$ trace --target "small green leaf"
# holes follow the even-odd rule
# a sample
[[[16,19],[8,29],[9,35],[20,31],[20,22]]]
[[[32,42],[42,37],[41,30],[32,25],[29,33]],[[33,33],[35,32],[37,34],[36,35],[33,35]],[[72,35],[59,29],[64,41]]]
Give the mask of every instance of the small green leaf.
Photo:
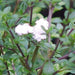
[[[62,1],[58,3],[60,6],[65,5],[65,2]]]
[[[61,23],[63,21],[58,17],[54,18],[52,20],[53,23]]]
[[[3,57],[5,60],[8,60],[13,53],[12,51],[7,51]]]
[[[51,62],[47,62],[44,67],[43,69],[43,73],[46,75],[51,75],[54,71],[53,64]]]
[[[6,13],[10,12],[11,8],[9,5],[8,7],[7,7],[2,11],[5,13]]]

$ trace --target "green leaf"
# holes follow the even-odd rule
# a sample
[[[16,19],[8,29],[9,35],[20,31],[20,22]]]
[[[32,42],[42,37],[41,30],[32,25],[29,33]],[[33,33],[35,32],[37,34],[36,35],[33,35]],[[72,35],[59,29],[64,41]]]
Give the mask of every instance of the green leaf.
[[[61,2],[60,1],[62,0],[52,0],[53,5],[55,3]]]
[[[53,12],[56,13],[54,12],[59,11],[63,9],[63,7],[61,6],[55,6],[55,7]]]
[[[69,11],[67,9],[64,14],[65,18],[66,19],[67,19]]]
[[[53,23],[61,23],[63,21],[58,17],[54,18],[52,20]]]
[[[75,18],[75,11],[74,11],[69,15],[69,19]]]
[[[3,57],[5,60],[9,60],[10,56],[14,53],[11,51],[7,51]]]
[[[43,69],[43,73],[46,75],[52,75],[52,74],[54,71],[53,64],[51,62],[47,62],[44,67]]]
[[[45,3],[41,2],[40,2],[35,5],[38,7],[45,8],[46,7]]]
[[[28,40],[27,40],[24,38],[20,40],[20,45],[24,46],[27,50],[28,47]]]
[[[74,69],[69,71],[72,72],[70,73],[75,74],[75,70]]]
[[[6,13],[10,12],[11,8],[9,5],[8,7],[7,7],[2,11],[5,13]]]
[[[65,2],[65,6],[68,10],[70,7],[70,0],[63,0]]]
[[[59,22],[56,27],[57,27],[58,30],[63,29],[63,27]]]
[[[65,5],[65,2],[62,1],[58,3],[60,6]]]
[[[33,12],[34,13],[39,13],[41,10],[41,8],[39,7],[34,7]]]

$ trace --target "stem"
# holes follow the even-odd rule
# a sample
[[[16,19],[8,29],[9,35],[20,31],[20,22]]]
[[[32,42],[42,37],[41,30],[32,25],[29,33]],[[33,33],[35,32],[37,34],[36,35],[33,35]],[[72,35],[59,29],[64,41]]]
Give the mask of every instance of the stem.
[[[57,59],[59,59],[60,60],[68,58],[68,57],[70,53],[67,54]],[[71,52],[75,54],[75,50],[74,52]]]
[[[68,34],[66,35],[69,36],[74,29],[72,28]]]
[[[6,64],[6,70],[7,68],[8,75],[10,75],[10,71],[9,73],[7,62],[4,62],[5,66]]]
[[[52,74],[55,75],[61,71],[57,71]]]
[[[17,43],[16,45],[20,52],[23,57],[25,57],[19,45]]]
[[[32,8],[28,6],[26,10],[24,11],[23,15],[28,12],[29,14],[29,10],[32,9],[31,12],[32,15],[33,7],[35,6],[32,6]],[[18,25],[16,25],[22,18],[23,17],[19,17],[19,19],[15,22],[15,26],[12,27],[12,28]],[[42,0],[39,0],[40,3]],[[31,20],[32,22],[32,19]],[[31,25],[31,22],[30,23]]]
[[[32,6],[33,2],[32,1],[31,6],[30,17],[30,25],[32,24],[32,20],[33,8],[33,4]]]
[[[15,14],[16,11],[19,4],[20,0],[17,0],[16,3],[13,14]]]
[[[39,69],[38,75],[42,75],[43,68],[46,62],[48,62],[48,60],[46,60],[40,68],[40,71]]]
[[[4,62],[5,65],[7,70],[8,75],[10,75],[10,71],[9,73],[7,62]],[[0,49],[3,56],[4,54],[2,47],[0,47]]]
[[[25,57],[19,45],[20,44],[16,44],[17,47],[25,61],[25,66],[29,71],[30,69],[28,62]],[[15,39],[15,38],[11,30],[11,28],[9,31],[13,39]],[[7,27],[9,28],[9,26],[7,22],[6,23]]]
[[[25,57],[19,45],[17,43],[16,45],[17,47],[23,57]],[[13,39],[15,39],[15,38],[11,30],[11,28],[9,31]],[[6,23],[6,24],[9,29],[9,26],[7,22]]]
[[[24,11],[23,15],[28,12],[29,12],[30,8],[31,7],[26,7],[28,8]],[[19,17],[19,19],[15,22],[15,26],[12,27],[12,28],[16,26],[16,25],[22,18],[23,17]]]
[[[15,73],[15,75],[17,75],[15,71],[15,67],[13,61],[12,62],[12,67]]]
[[[32,61],[32,66],[34,63],[38,52],[39,46],[36,46],[35,50],[33,54]]]
[[[54,8],[50,2],[49,8],[49,12],[48,19],[47,19],[49,23],[48,29],[49,27],[50,29],[51,23],[51,21]],[[48,42],[50,42],[51,41],[50,34],[49,32],[48,34]]]
[[[57,42],[55,49],[52,54],[50,58],[50,59],[53,58],[54,55],[59,45],[60,41],[60,39],[58,39]],[[60,35],[61,38],[63,34],[66,26],[63,26],[63,29]]]

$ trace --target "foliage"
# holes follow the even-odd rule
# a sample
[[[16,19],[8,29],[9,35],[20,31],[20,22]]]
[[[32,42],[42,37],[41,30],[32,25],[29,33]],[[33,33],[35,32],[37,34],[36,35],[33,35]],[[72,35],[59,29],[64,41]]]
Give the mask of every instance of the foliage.
[[[75,5],[75,0],[0,0],[0,75],[66,75],[64,74],[71,72],[69,73],[75,74],[75,9],[74,11]],[[45,29],[46,25],[45,27],[40,25],[43,31],[44,34],[45,32],[45,39],[41,39],[38,42],[37,40],[33,38],[33,34],[30,33],[22,35],[17,35],[15,32],[15,27],[20,24],[21,25],[26,23],[30,25],[32,27],[36,26],[36,23],[35,23],[41,18],[45,19],[49,24],[48,29]],[[52,17],[53,14],[63,9],[65,6],[66,11],[64,13],[64,19],[61,19],[61,17]],[[49,9],[49,12],[47,17],[45,17],[39,12],[43,10],[41,9]],[[41,29],[39,30],[38,26],[34,32],[37,31],[39,31],[42,36]],[[56,39],[53,44],[53,39]],[[38,24],[42,23],[42,24],[46,22],[41,22]],[[39,34],[38,32],[37,36]],[[33,29],[34,31],[34,28]],[[41,35],[40,37],[41,38]]]

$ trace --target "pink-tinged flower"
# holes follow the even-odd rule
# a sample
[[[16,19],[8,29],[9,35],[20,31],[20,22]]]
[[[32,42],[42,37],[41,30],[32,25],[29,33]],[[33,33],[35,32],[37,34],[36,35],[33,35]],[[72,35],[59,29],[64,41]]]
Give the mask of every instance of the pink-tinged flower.
[[[27,23],[21,25],[19,24],[17,27],[16,25],[15,32],[16,33],[19,35],[28,34],[28,33],[32,33],[33,28]]]
[[[36,42],[41,42],[39,41],[46,39],[46,35],[41,35],[37,34],[32,37],[36,40],[38,41]]]

